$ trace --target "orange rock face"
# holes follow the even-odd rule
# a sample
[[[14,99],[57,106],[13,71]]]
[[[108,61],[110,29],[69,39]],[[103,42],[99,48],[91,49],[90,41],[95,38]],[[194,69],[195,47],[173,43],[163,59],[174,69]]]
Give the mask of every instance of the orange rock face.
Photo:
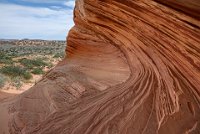
[[[149,0],[77,0],[74,15],[75,26],[71,30],[67,39],[66,58],[51,71],[38,83],[31,89],[20,95],[0,103],[0,116],[3,120],[0,119],[0,133],[23,134],[157,134],[191,134],[200,134],[200,23],[197,12],[200,10],[198,0],[192,0],[194,5],[199,7],[192,12],[193,6],[186,9],[187,6],[176,0],[176,2],[183,6],[173,6],[173,2],[167,4]]]

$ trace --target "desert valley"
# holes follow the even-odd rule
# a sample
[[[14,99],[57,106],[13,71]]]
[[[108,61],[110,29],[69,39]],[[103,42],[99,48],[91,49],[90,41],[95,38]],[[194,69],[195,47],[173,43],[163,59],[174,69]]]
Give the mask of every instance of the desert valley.
[[[40,80],[41,80],[43,75],[44,75],[49,71],[60,61],[64,58],[65,54],[66,41],[58,41],[36,40],[31,40],[25,39],[23,40],[0,40],[0,91],[5,93],[16,94],[22,93],[34,85]],[[5,99],[4,95],[3,98]]]

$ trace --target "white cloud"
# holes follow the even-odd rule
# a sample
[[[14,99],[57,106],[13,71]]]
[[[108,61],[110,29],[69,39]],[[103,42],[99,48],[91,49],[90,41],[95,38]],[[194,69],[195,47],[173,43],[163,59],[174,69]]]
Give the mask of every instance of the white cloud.
[[[74,7],[75,6],[75,2],[73,1],[67,1],[63,3],[65,4],[64,5],[68,6],[69,7]]]
[[[31,7],[12,4],[0,4],[0,14],[1,18],[0,23],[0,38],[30,38],[51,39],[60,39],[64,40],[68,31],[73,25],[73,13],[72,9],[53,9],[42,7]]]
[[[55,3],[59,3],[69,1],[75,1],[73,0],[42,0],[44,1],[38,0],[21,0],[21,1],[35,3],[46,3],[50,4]]]

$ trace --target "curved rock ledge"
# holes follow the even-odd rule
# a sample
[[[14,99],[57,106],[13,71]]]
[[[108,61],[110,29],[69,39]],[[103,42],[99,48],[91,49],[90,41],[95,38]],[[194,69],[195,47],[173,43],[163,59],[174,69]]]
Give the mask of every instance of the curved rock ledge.
[[[0,133],[23,134],[134,134],[177,134],[188,133],[200,134],[200,24],[197,14],[191,11],[180,12],[162,3],[149,0],[77,0],[74,15],[75,26],[71,30],[67,39],[66,58],[51,71],[38,83],[32,88],[24,93],[9,100],[0,103],[0,116],[5,117],[4,120],[0,120]],[[198,0],[191,0],[196,3],[198,7]]]

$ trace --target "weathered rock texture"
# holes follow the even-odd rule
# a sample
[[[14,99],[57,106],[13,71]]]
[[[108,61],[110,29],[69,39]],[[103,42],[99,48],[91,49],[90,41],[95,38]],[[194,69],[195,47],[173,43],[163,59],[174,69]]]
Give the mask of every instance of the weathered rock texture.
[[[190,134],[200,134],[200,29],[200,24],[198,16],[189,6],[186,11],[183,7],[191,0],[186,1],[177,8],[171,8],[174,3],[168,3],[167,6],[151,0],[77,0],[74,15],[75,26],[71,30],[67,39],[66,58],[54,69],[45,76],[43,80],[38,83],[32,88],[19,96],[3,102],[0,106],[0,116],[9,118],[0,121],[0,131],[13,134],[121,134]],[[198,0],[192,0],[198,7],[195,11],[199,11]]]

